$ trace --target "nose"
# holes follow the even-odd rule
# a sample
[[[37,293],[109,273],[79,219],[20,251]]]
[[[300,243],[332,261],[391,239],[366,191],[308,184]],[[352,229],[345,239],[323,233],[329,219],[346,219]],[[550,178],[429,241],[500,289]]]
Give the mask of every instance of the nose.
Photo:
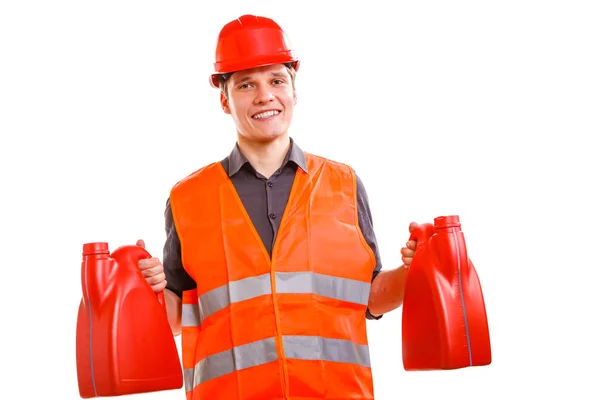
[[[274,100],[274,98],[275,98],[269,85],[260,85],[256,93],[255,102],[257,104],[262,104],[267,103]]]

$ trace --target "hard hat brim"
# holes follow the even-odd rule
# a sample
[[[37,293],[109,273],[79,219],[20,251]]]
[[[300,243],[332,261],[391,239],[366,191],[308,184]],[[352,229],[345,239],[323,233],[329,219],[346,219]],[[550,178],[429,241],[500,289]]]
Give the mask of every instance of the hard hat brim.
[[[279,64],[291,64],[294,69],[298,71],[300,62],[295,56],[291,56],[288,54],[283,54],[280,56],[271,56],[266,60],[262,58],[251,59],[240,62],[231,63],[228,65],[221,63],[219,65],[215,64],[215,70],[219,71],[212,74],[209,78],[209,82],[213,88],[219,88],[219,77],[224,74],[229,74],[245,70]]]

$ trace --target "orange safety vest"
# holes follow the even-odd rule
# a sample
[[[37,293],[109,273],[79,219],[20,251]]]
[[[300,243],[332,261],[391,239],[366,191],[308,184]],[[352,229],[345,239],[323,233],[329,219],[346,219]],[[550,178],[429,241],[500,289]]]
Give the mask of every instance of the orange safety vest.
[[[356,399],[374,399],[365,317],[375,260],[373,252],[363,238],[358,224],[356,178],[350,167],[306,153],[308,174],[298,167],[290,195],[270,257],[221,163],[213,163],[188,176],[174,187],[170,196],[175,225],[180,238],[183,266],[197,284],[197,289],[182,294],[182,357],[187,400]]]

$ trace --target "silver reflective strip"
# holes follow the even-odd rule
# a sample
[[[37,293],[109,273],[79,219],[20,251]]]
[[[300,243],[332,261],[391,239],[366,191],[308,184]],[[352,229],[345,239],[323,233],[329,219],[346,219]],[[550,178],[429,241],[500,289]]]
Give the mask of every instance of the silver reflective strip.
[[[181,323],[182,327],[193,326],[200,326],[199,304],[182,304],[182,312]]]
[[[277,360],[277,356],[274,337],[261,340],[244,345],[236,346],[231,350],[227,350],[207,357],[197,363],[194,368],[184,369],[185,391],[191,390],[196,386],[209,380],[237,371],[271,362]]]
[[[270,274],[267,273],[256,277],[251,277],[236,281],[232,281],[225,285],[216,288],[204,294],[199,297],[200,307],[200,317],[202,321],[209,316],[233,303],[242,301],[271,293]]]
[[[194,389],[194,368],[183,369],[184,383],[184,387],[186,392]]]
[[[276,289],[277,293],[315,293],[322,296],[363,305],[368,305],[370,289],[370,283],[344,278],[310,272],[278,272],[276,275]]]
[[[286,358],[291,358],[307,360],[316,360],[358,364],[366,367],[370,367],[370,359],[368,345],[360,345],[347,340],[325,338],[317,336],[283,336],[283,344]]]
[[[292,294],[296,293],[303,294],[314,293],[326,297],[358,304],[366,306],[368,303],[371,283],[345,278],[337,277],[309,272],[276,272],[276,293]],[[216,288],[199,297],[200,308],[197,319],[193,314],[192,310],[184,310],[188,315],[189,324],[200,324],[205,318],[235,302],[239,302],[271,293],[270,274],[264,274],[259,276],[242,279]]]
[[[184,370],[185,390],[190,391],[196,386],[209,380],[243,369],[261,365],[277,360],[277,356],[274,337],[235,347],[231,350],[224,351],[208,357],[197,363],[195,367]],[[283,345],[286,358],[295,359],[337,362],[355,364],[370,367],[369,349],[367,345],[360,345],[346,340],[325,338],[317,336],[283,336]]]

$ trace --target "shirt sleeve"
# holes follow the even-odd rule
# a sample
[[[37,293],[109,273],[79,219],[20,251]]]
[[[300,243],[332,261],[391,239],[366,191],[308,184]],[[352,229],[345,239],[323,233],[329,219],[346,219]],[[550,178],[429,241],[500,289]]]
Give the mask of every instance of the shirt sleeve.
[[[181,254],[181,246],[177,231],[175,226],[170,203],[170,199],[167,199],[165,213],[165,223],[166,239],[163,251],[163,264],[167,282],[166,288],[174,293],[181,298],[183,291],[190,290],[196,288],[196,282],[190,276],[184,268],[182,263]]]
[[[359,226],[365,240],[372,250],[375,256],[376,264],[372,276],[372,281],[379,274],[382,268],[382,265],[376,238],[374,231],[372,215],[370,209],[368,197],[364,184],[355,172],[357,187],[357,202]],[[367,308],[366,315],[367,319],[379,319],[383,316],[373,316]]]

